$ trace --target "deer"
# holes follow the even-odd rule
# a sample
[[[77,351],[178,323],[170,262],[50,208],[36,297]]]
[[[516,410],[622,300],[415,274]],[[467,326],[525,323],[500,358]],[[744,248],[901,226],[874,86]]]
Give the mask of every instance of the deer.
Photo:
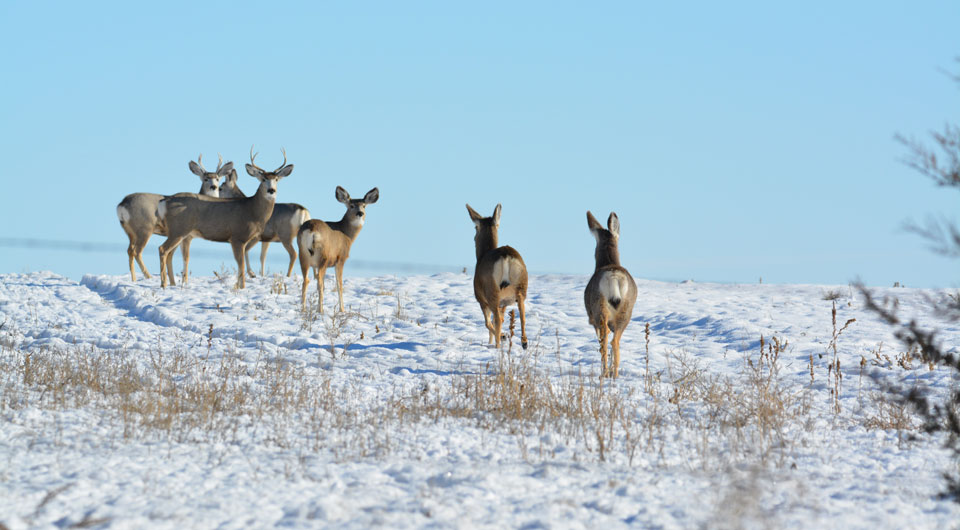
[[[259,239],[261,243],[260,270],[261,277],[265,274],[265,261],[269,243],[278,241],[282,243],[289,256],[289,261],[287,277],[291,276],[297,256],[295,242],[299,229],[304,222],[311,219],[308,209],[296,203],[276,203],[273,212],[258,240],[254,240],[245,250],[247,269],[247,273],[251,278],[255,276],[250,265],[249,251]],[[220,196],[226,198],[242,198],[247,197],[237,185],[236,170],[228,175],[221,189]]]
[[[129,240],[129,245],[127,250],[131,280],[136,282],[137,278],[134,268],[134,260],[138,264],[144,276],[149,279],[151,275],[142,261],[142,252],[152,234],[166,235],[166,225],[157,216],[157,208],[164,195],[149,193],[133,193],[125,197],[117,206],[118,219]],[[199,195],[217,198],[221,189],[220,180],[234,171],[232,162],[224,163],[221,155],[215,172],[206,171],[202,164],[202,152],[195,163],[191,160],[188,165],[191,172],[200,177],[202,184],[198,194],[183,193],[178,195]],[[184,256],[184,271],[186,272],[189,250],[190,238],[184,238],[181,249]],[[171,252],[170,261],[167,266],[171,283],[173,279]]]
[[[297,234],[299,257],[303,279],[301,297],[301,309],[306,311],[306,297],[309,280],[308,272],[312,268],[317,282],[319,305],[319,313],[323,314],[324,279],[327,267],[335,267],[340,312],[344,312],[343,295],[343,269],[353,243],[364,225],[366,206],[378,202],[379,192],[376,187],[367,192],[362,199],[352,199],[344,188],[337,186],[335,192],[336,200],[346,205],[346,212],[340,221],[326,222],[319,220],[309,220],[303,223]]]
[[[261,182],[257,191],[252,197],[230,200],[204,200],[197,197],[168,197],[160,201],[157,211],[160,218],[165,220],[167,227],[167,239],[159,248],[162,269],[166,268],[169,254],[187,237],[198,236],[211,241],[230,242],[238,267],[237,289],[245,288],[245,250],[249,242],[259,237],[273,212],[279,180],[288,176],[295,167],[286,163],[286,153],[283,149],[283,163],[273,171],[266,171],[255,164],[255,155],[251,146],[250,163],[245,165],[246,172]],[[167,287],[167,279],[161,269],[161,287]],[[188,253],[184,259],[189,259]]]
[[[505,307],[516,304],[518,308],[521,325],[521,344],[523,349],[527,349],[528,343],[525,331],[525,299],[527,295],[528,277],[526,266],[519,252],[509,246],[498,246],[498,229],[500,222],[502,206],[498,203],[491,217],[483,217],[467,204],[468,213],[475,226],[475,245],[477,262],[474,274],[474,295],[480,305],[489,334],[489,344],[494,344],[498,350],[501,346]]]
[[[626,269],[621,266],[618,246],[620,222],[615,212],[610,213],[606,230],[588,210],[587,219],[589,229],[596,239],[595,260],[595,270],[584,291],[584,301],[590,324],[594,327],[600,344],[601,362],[601,378],[611,376],[615,379],[618,377],[620,358],[620,339],[630,321],[637,294],[637,289],[634,279]],[[613,351],[613,358],[608,369],[608,349],[607,345],[608,331],[613,333],[610,343]]]

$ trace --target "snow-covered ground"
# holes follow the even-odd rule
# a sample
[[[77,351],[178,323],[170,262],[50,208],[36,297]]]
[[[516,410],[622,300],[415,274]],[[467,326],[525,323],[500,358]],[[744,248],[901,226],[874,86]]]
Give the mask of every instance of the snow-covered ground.
[[[958,380],[905,355],[888,328],[863,309],[859,296],[849,286],[680,284],[638,280],[639,296],[623,341],[620,379],[598,383],[599,352],[582,303],[587,276],[532,276],[530,282],[526,352],[515,337],[508,352],[489,347],[469,275],[452,273],[427,276],[351,278],[344,285],[347,314],[331,315],[337,295],[330,274],[326,290],[326,316],[300,312],[298,279],[255,278],[241,291],[232,290],[233,278],[191,277],[189,285],[160,290],[157,278],[131,283],[127,277],[87,275],[79,282],[48,272],[0,275],[0,528],[95,526],[115,528],[352,527],[522,527],[526,528],[717,527],[952,528],[960,522],[960,505],[937,497],[951,460],[938,437],[909,438],[902,415],[877,392],[875,379],[921,386],[941,396]],[[930,290],[890,289],[875,290],[898,300],[902,313],[924,317]],[[843,376],[838,402],[833,399],[833,341]],[[960,327],[940,328],[948,351],[960,346]],[[522,406],[498,400],[512,392],[532,398]],[[836,298],[838,325],[833,325],[827,293]]]

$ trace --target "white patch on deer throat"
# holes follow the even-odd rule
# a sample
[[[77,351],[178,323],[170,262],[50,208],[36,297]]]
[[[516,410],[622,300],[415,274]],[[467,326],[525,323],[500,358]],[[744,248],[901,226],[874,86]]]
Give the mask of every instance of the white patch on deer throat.
[[[125,223],[129,222],[130,218],[130,214],[126,207],[121,205],[117,205],[117,212],[118,218],[121,223]]]

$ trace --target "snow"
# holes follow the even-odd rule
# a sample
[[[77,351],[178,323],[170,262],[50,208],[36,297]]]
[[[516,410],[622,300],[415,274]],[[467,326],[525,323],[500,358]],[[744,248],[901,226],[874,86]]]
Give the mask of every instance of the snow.
[[[912,359],[909,371],[895,364],[900,348],[889,328],[864,309],[856,290],[846,286],[669,283],[637,279],[639,296],[622,344],[620,379],[598,383],[600,354],[582,302],[588,276],[532,275],[527,310],[530,350],[521,350],[518,335],[502,352],[490,347],[469,274],[351,278],[348,263],[345,285],[346,315],[331,321],[337,291],[331,274],[327,279],[324,316],[299,312],[300,280],[269,277],[248,280],[246,290],[232,290],[234,277],[191,277],[187,285],[161,289],[156,278],[132,283],[124,276],[87,275],[79,282],[48,272],[0,275],[0,523],[9,529],[82,525],[122,528],[347,527],[512,527],[535,528],[660,527],[728,527],[945,528],[960,522],[960,504],[940,499],[941,474],[953,465],[940,437],[867,426],[867,418],[881,415],[876,380],[920,386],[941,397],[958,381],[948,372]],[[169,428],[129,420],[109,397],[97,399],[18,376],[30,353],[70,363],[128,363],[141,374],[157,373],[163,363],[185,365],[174,385],[202,385],[227,372],[245,411]],[[458,382],[493,374],[503,366],[536,366],[557,389],[578,384],[622,400],[626,430],[614,432],[602,457],[594,433],[577,432],[573,420],[541,423],[503,419],[495,409],[461,415],[428,413],[425,407],[433,398],[445,408],[461,403],[451,390]],[[743,392],[747,363],[760,363],[761,335],[768,349],[773,336],[789,341],[778,362],[779,384],[798,410],[773,434],[718,428],[711,415],[734,413],[713,408],[687,381],[727,381]],[[838,414],[834,408],[828,371],[834,335],[828,291],[837,296],[837,326],[856,318],[835,340],[843,373]],[[939,290],[875,289],[876,294],[897,298],[902,313],[927,319],[928,297],[943,295]],[[947,350],[958,350],[960,326],[939,328]],[[644,435],[631,454],[624,432]],[[269,388],[278,381],[290,381],[290,395]],[[310,302],[316,303],[316,285],[311,281]],[[301,391],[315,401],[296,402]],[[650,328],[649,361],[644,326]]]

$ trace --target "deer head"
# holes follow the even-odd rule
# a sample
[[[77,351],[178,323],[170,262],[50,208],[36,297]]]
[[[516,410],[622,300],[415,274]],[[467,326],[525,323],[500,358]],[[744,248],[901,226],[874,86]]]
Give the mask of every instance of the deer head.
[[[222,157],[218,152],[219,161],[216,170],[212,172],[206,171],[202,164],[202,152],[196,162],[190,161],[188,165],[191,172],[200,177],[203,183],[201,193],[209,196],[218,197],[220,188],[220,180],[228,175],[233,169],[233,162],[223,163]]]

